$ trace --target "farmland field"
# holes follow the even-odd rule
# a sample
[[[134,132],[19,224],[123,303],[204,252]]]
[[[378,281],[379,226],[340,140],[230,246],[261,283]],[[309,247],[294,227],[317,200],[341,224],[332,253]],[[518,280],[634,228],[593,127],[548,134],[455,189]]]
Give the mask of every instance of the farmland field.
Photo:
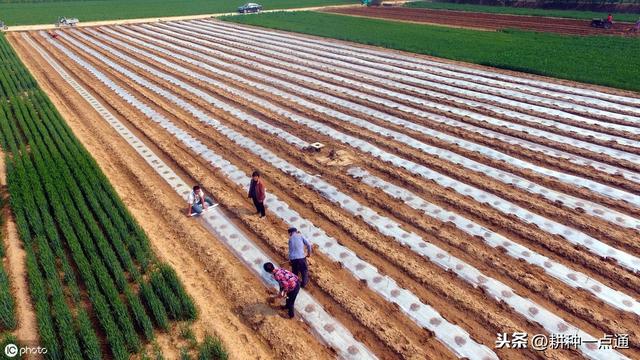
[[[513,29],[571,35],[585,35],[634,36],[629,31],[634,24],[615,21],[610,29],[595,28],[590,26],[590,20],[565,19],[514,15],[496,14],[428,9],[396,7],[371,7],[356,6],[352,7],[343,7],[325,10],[329,12],[364,17],[388,19],[390,20],[441,25],[463,28],[490,30],[498,30]]]
[[[215,266],[204,267],[227,297],[235,298],[236,313],[283,358],[432,358],[506,359],[553,358],[629,359],[640,357],[637,323],[640,319],[640,97],[637,93],[556,80],[349,43],[210,20],[56,30],[57,38],[44,32],[12,33],[9,39],[59,106],[87,116],[73,118],[72,126],[90,146],[99,164],[111,163],[107,148],[128,160],[110,169],[114,183],[139,182],[143,193],[149,191],[165,209],[157,215],[187,228],[183,242]],[[267,259],[286,262],[286,229],[296,226],[316,247],[311,261],[311,283],[302,294],[297,309],[305,324],[277,318],[277,310],[265,305],[260,266]],[[597,341],[603,334],[618,334],[618,349],[603,349],[585,342],[573,349],[549,349],[543,355],[531,349],[496,348],[496,333],[575,334],[585,341]],[[219,210],[192,223],[177,214],[190,183],[198,182],[220,203]],[[267,190],[268,218],[258,219],[246,198],[249,173],[261,169]],[[306,150],[314,141],[325,145],[319,153]]]
[[[8,26],[40,24],[53,24],[59,16],[75,17],[84,22],[92,21],[174,16],[230,12],[234,12],[243,2],[236,2],[225,0],[85,0],[78,1],[49,1],[14,3],[0,3],[0,20],[5,22]],[[341,4],[356,3],[352,0],[266,0],[260,2],[265,10],[308,7]]]
[[[30,297],[37,321],[38,334],[27,334],[30,342],[39,335],[41,345],[48,349],[48,356],[53,359],[94,359],[106,357],[128,359],[131,353],[139,353],[149,343],[156,339],[156,330],[168,331],[174,321],[195,320],[197,311],[192,299],[185,292],[173,269],[159,262],[151,249],[146,235],[130,214],[90,155],[74,136],[58,112],[6,42],[5,37],[0,37],[0,123],[1,141],[5,156],[7,183],[11,208],[25,254],[23,271],[27,273]],[[5,330],[17,327],[6,317],[9,310],[8,292],[3,291],[1,328]],[[7,289],[7,280],[3,273],[1,280],[3,290]]]
[[[628,38],[604,36],[569,36],[513,30],[494,32],[469,30],[374,19],[361,18],[314,12],[283,13],[279,12],[252,16],[228,16],[222,20],[326,37],[463,61],[506,69],[638,91],[640,87],[640,59],[636,54],[640,53],[640,41],[636,38]],[[625,60],[611,62],[612,58]]]
[[[606,12],[581,11],[575,10],[561,10],[533,8],[524,8],[508,6],[497,6],[455,3],[449,2],[437,2],[417,1],[408,3],[404,6],[411,8],[463,11],[469,12],[482,13],[509,14],[515,15],[536,16],[566,18],[588,20],[595,18],[603,18],[607,16]],[[629,22],[635,22],[640,16],[640,14],[622,13],[613,13],[614,20]]]

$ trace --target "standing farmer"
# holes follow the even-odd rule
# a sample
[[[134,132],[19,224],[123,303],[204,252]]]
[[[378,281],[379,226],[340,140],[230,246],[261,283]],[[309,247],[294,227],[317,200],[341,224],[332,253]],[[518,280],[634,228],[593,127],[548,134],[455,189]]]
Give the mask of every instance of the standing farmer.
[[[277,296],[281,298],[286,296],[286,304],[284,307],[288,312],[289,318],[293,318],[295,314],[294,311],[294,306],[296,298],[300,289],[300,284],[297,276],[284,268],[280,268],[276,269],[274,265],[270,262],[268,262],[263,265],[264,270],[272,275],[279,285],[279,292]]]
[[[257,213],[260,214],[260,218],[263,218],[265,215],[265,211],[264,202],[266,195],[265,188],[260,177],[260,173],[257,171],[253,171],[252,178],[249,189],[248,197],[252,199],[254,204],[256,208]]]
[[[305,237],[297,231],[297,229],[292,227],[288,229],[289,236],[289,240],[288,244],[289,248],[289,258],[292,268],[292,273],[301,278],[301,288],[304,288],[308,282],[308,268],[306,258],[312,255],[312,247]],[[307,250],[307,254],[305,256],[305,246]]]

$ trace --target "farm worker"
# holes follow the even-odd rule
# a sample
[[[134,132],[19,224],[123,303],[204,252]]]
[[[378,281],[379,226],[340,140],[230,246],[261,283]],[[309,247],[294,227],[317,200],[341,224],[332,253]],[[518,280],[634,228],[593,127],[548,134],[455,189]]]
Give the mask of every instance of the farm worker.
[[[256,208],[257,213],[260,214],[260,218],[263,218],[265,215],[265,209],[264,202],[266,195],[265,187],[260,177],[260,173],[257,171],[252,172],[252,178],[249,189],[248,197],[252,199],[254,204]]]
[[[292,268],[292,273],[301,278],[301,288],[304,288],[308,282],[308,268],[306,258],[312,255],[312,246],[304,236],[298,232],[296,228],[293,227],[288,229],[289,239],[288,243],[289,251],[289,258]],[[305,256],[305,248],[308,250]]]
[[[188,216],[190,216],[194,213],[198,215],[200,214],[209,207],[213,205],[212,198],[206,197],[202,189],[198,185],[194,185],[192,192],[188,195]]]
[[[606,21],[610,23],[613,23],[613,17],[611,13],[609,13],[607,17],[607,20]]]
[[[294,306],[296,298],[300,289],[300,283],[298,277],[291,272],[283,268],[276,269],[272,263],[268,262],[263,265],[264,270],[268,273],[272,275],[274,279],[278,282],[279,288],[278,294],[274,297],[281,298],[286,297],[286,305],[282,308],[287,309],[289,318],[294,318]]]

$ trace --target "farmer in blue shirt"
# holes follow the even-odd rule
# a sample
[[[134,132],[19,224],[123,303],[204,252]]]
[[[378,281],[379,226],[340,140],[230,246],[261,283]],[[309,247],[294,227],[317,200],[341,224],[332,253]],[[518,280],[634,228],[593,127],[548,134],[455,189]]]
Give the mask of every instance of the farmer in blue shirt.
[[[306,238],[298,232],[296,228],[288,228],[289,240],[288,244],[289,248],[289,258],[292,268],[293,273],[301,278],[301,287],[304,288],[308,282],[308,268],[306,258],[312,255],[312,247]],[[305,256],[305,246],[307,250],[307,254]]]

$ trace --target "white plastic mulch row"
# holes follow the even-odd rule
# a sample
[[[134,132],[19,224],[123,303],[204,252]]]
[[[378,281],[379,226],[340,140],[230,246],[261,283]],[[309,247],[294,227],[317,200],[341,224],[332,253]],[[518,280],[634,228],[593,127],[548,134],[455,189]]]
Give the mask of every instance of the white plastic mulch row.
[[[523,178],[482,164],[459,155],[453,152],[427,145],[399,132],[393,131],[317,104],[265,84],[275,84],[300,92],[314,99],[322,99],[329,103],[338,104],[352,110],[370,114],[384,121],[405,127],[476,152],[493,159],[504,162],[519,168],[527,169],[577,187],[583,187],[611,198],[629,202],[640,207],[640,196],[587,179],[538,166],[484,146],[442,133],[432,129],[318,91],[314,91],[264,74],[207,56],[203,53],[189,49],[189,47],[208,52],[208,48],[180,40],[174,40],[188,47],[179,47],[168,42],[135,33],[135,36],[158,42],[169,47],[227,68],[232,68],[243,73],[261,79],[264,84],[258,83],[173,52],[164,48],[150,44],[122,33],[134,34],[131,31],[122,28],[120,33],[108,29],[104,30],[140,45],[192,64],[217,74],[221,74],[225,76],[282,97],[320,113],[323,113],[394,139],[430,154],[438,156],[489,176],[499,181],[514,185],[522,189],[542,196],[552,201],[559,201],[571,208],[581,208],[591,215],[596,216],[625,227],[640,229],[640,220],[589,201],[566,195],[560,192],[538,185]],[[184,68],[176,67],[178,71],[220,87],[216,81]],[[146,52],[132,49],[169,66],[174,64]],[[125,44],[108,36],[93,33],[97,36],[120,45]],[[632,174],[632,178],[640,183],[640,175]],[[163,38],[168,38],[163,35],[156,35]]]
[[[130,41],[195,65],[202,68],[248,84],[253,87],[261,88],[269,92],[308,107],[314,110],[334,116],[385,135],[391,136],[412,146],[432,154],[440,156],[446,159],[463,165],[475,171],[479,171],[500,181],[518,186],[530,192],[536,193],[554,201],[560,201],[569,207],[582,209],[591,215],[596,216],[625,227],[640,229],[640,222],[632,217],[586,200],[575,198],[538,185],[524,179],[465,158],[446,150],[437,149],[416,141],[402,134],[388,130],[341,113],[313,104],[307,101],[283,92],[278,89],[258,83],[248,81],[234,74],[225,72],[221,70],[163,48],[146,43],[121,33],[106,29],[104,30],[120,36]],[[398,119],[397,122],[427,134],[446,140],[506,162],[546,174],[556,175],[570,184],[589,188],[594,191],[600,191],[610,197],[609,191],[617,192],[617,189],[603,186],[597,183],[535,166],[488,148],[471,143]],[[130,51],[135,52],[171,67],[190,76],[219,87],[229,92],[229,86],[174,64],[142,50],[131,47]],[[93,32],[94,35],[125,47],[125,44],[116,39]],[[618,199],[634,201],[635,196],[631,194],[623,194]],[[239,96],[247,98],[252,96],[236,89],[234,92]],[[281,114],[290,118],[297,116],[280,110]],[[271,83],[279,79],[264,78],[265,83]],[[198,55],[198,53],[184,48],[177,49]],[[321,97],[325,94],[313,92],[313,97]],[[120,29],[125,32],[130,33],[127,29]],[[246,73],[252,73],[247,68]]]
[[[586,88],[556,84],[550,82],[485,70],[463,65],[429,60],[415,56],[410,56],[387,50],[379,50],[332,40],[320,39],[316,37],[302,36],[297,34],[280,32],[235,24],[227,23],[226,26],[251,33],[272,36],[277,39],[297,42],[310,48],[323,49],[332,52],[389,64],[395,66],[425,71],[439,71],[444,74],[482,82],[498,79],[497,86],[509,86],[537,93],[544,96],[557,97],[570,100],[576,98],[588,104],[597,104],[609,109],[615,109],[620,103],[635,106],[640,105],[640,98],[611,94]]]
[[[420,326],[431,330],[442,343],[458,356],[473,359],[497,359],[496,355],[489,348],[473,341],[465,330],[448,322],[432,307],[421,302],[419,298],[409,291],[400,287],[394,280],[387,276],[382,276],[374,266],[359,259],[353,251],[341,245],[333,238],[304,218],[275,196],[269,193],[267,201],[274,213],[289,225],[298,227],[301,231],[311,234],[308,239],[318,246],[319,250],[325,253],[333,260],[339,262],[359,280],[366,280],[369,287],[387,300],[397,304],[403,312]],[[63,46],[56,43],[57,47],[62,50],[73,60],[84,67],[128,102],[160,125],[236,183],[244,188],[249,186],[250,176],[243,172],[182,130],[109,80],[106,76],[81,59],[77,57]],[[236,132],[223,126],[218,126],[217,130],[244,147],[256,148],[258,145]],[[199,114],[198,119],[210,125],[214,120],[188,104],[182,103],[183,109]],[[134,74],[105,59],[100,59],[106,64],[128,76]],[[161,95],[158,87],[139,78],[133,79]],[[268,151],[264,156],[274,163],[279,164],[285,162]],[[363,354],[370,355],[352,347],[345,348],[350,355]],[[316,306],[303,306],[301,312],[312,313],[316,311]],[[70,42],[88,52],[94,52],[68,37]],[[253,261],[257,267],[268,260],[262,258]],[[330,333],[334,330],[333,326],[324,326],[323,330]],[[240,251],[248,251],[241,246]],[[292,166],[286,163],[285,168]],[[234,242],[238,240],[231,236]]]
[[[496,300],[505,302],[517,312],[529,319],[538,323],[551,333],[577,334],[583,339],[595,339],[590,335],[567,323],[563,319],[530,300],[517,295],[510,287],[492,278],[486,276],[477,269],[434,245],[426,242],[417,234],[408,232],[402,229],[399,224],[390,219],[379,215],[369,208],[359,203],[318,177],[312,176],[277,156],[267,149],[239,133],[231,130],[223,134],[240,146],[248,150],[285,173],[290,175],[319,192],[328,199],[353,214],[361,216],[368,224],[374,227],[381,233],[405,245],[442,268],[453,272],[472,285],[481,287]],[[588,357],[594,359],[621,359],[626,357],[614,350],[603,350],[593,349],[587,346],[581,346],[580,350]],[[135,75],[127,77],[160,94],[159,87],[144,80],[116,64],[111,68],[124,74]],[[142,106],[138,109],[149,114],[151,118],[169,130],[176,130],[175,126],[163,118],[159,118],[155,112],[146,106]],[[197,152],[212,153],[203,145],[193,138],[185,143]],[[189,104],[185,104],[184,109],[195,115],[202,112]],[[467,346],[468,340],[455,338],[454,343]],[[101,73],[104,78],[98,77],[104,83],[113,83]],[[200,121],[207,123],[208,118],[201,118],[196,115]],[[102,58],[103,62],[108,65],[112,61]],[[90,51],[85,47],[79,46],[84,51]],[[130,98],[132,105],[137,105]],[[69,54],[68,49],[64,54]],[[67,50],[59,44],[62,49]]]
[[[636,127],[612,124],[605,122],[544,106],[552,106],[567,110],[580,112],[589,116],[605,117],[611,119],[632,122],[640,124],[640,118],[615,112],[601,110],[564,101],[556,100],[493,86],[482,85],[474,82],[436,75],[426,72],[400,68],[393,68],[387,65],[342,55],[315,50],[308,47],[288,43],[253,34],[248,34],[228,28],[223,23],[211,24],[210,22],[194,21],[174,23],[172,25],[188,24],[192,28],[215,30],[218,35],[232,41],[244,46],[251,45],[268,49],[280,49],[284,47],[294,51],[289,53],[299,58],[314,59],[326,64],[342,66],[365,73],[419,85],[427,85],[442,90],[487,101],[494,102],[527,111],[533,111],[544,115],[569,119],[590,124],[597,124],[601,126],[636,133],[640,130]],[[640,108],[627,107],[627,111],[640,114]],[[488,93],[497,94],[506,98],[487,94]],[[514,98],[525,102],[516,101],[507,99]],[[530,104],[534,102],[543,106]]]
[[[540,228],[551,233],[561,235],[571,243],[583,245],[590,251],[598,255],[614,259],[622,266],[636,272],[640,271],[640,259],[632,255],[614,248],[584,233],[536,214],[487,192],[467,185],[456,180],[435,172],[423,166],[398,157],[382,150],[366,142],[335,130],[321,123],[281,110],[280,113],[293,121],[310,127],[315,130],[342,142],[390,162],[397,166],[402,167],[426,177],[446,187],[451,187],[462,194],[471,196],[480,202],[488,203],[498,210],[508,214],[513,214],[525,222],[535,224]],[[174,77],[134,59],[119,51],[83,34],[75,32],[80,36],[109,52],[115,54],[129,63],[162,79],[197,95],[202,92]],[[182,107],[185,107],[198,118],[207,118],[206,114],[187,103],[165,89],[157,88],[156,92]],[[179,71],[184,71],[200,80],[207,81],[206,77],[192,72],[168,61],[167,65]],[[129,71],[118,66],[125,75],[142,84],[147,82]],[[167,61],[133,47],[128,47],[130,52],[144,53],[151,58],[160,62]],[[97,58],[101,57],[98,53],[78,43],[83,50]],[[216,122],[214,127],[226,131],[226,127]],[[113,64],[105,59],[100,59],[105,63]],[[260,122],[254,122],[256,126],[260,127]],[[288,139],[285,133],[281,138]],[[76,44],[75,40],[68,39]]]
[[[348,169],[348,174],[368,185],[382,190],[392,197],[399,199],[412,208],[423,212],[428,216],[446,223],[451,223],[464,232],[483,241],[494,248],[501,247],[505,249],[507,254],[515,258],[540,267],[547,273],[571,287],[584,289],[610,305],[623,311],[627,311],[640,315],[640,302],[628,295],[605,285],[597,280],[571,269],[505,237],[488,229],[473,221],[425,200],[414,193],[381,179],[358,167]]]
[[[481,109],[490,110],[511,118],[562,130],[569,130],[584,136],[589,136],[604,141],[610,141],[633,147],[639,147],[638,142],[622,137],[603,133],[578,127],[555,121],[537,117],[520,112],[516,112],[493,105],[457,97],[416,87],[403,83],[391,81],[380,76],[371,76],[366,74],[364,69],[356,69],[355,65],[343,61],[332,65],[329,70],[333,72],[330,76],[335,80],[348,84],[356,85],[370,90],[374,87],[370,84],[357,80],[340,77],[335,73],[342,66],[342,72],[348,72],[357,79],[366,79],[371,82],[380,84],[398,89],[408,89],[433,98],[443,99],[456,102],[462,106],[470,106]],[[481,119],[494,119],[493,117],[480,114],[476,112],[444,104],[434,101],[385,89],[382,93],[400,100],[408,101],[428,108],[448,112],[460,116],[477,117]],[[264,57],[256,52],[258,48],[266,46],[259,41],[241,40],[234,41],[232,36],[225,39],[221,31],[205,30],[197,28],[201,31],[205,31],[211,35],[210,40],[237,48],[244,48],[250,52],[252,57],[264,59]],[[319,62],[325,60],[330,54],[323,56],[315,56],[315,61],[307,61],[304,72],[313,73],[316,67],[323,65]],[[282,56],[289,55],[295,57],[300,57],[300,52],[295,52],[291,49],[287,52],[281,47],[274,47],[276,51],[260,50],[269,53],[273,56]],[[181,28],[179,24],[170,28],[160,23],[159,25],[142,25],[148,28],[157,29],[164,28],[164,30],[171,29],[172,32],[189,31]],[[640,133],[640,129],[631,127],[627,131]],[[611,124],[610,127],[621,127],[622,125]],[[497,99],[494,101],[506,102],[506,99]],[[433,82],[425,82],[425,84],[433,86]],[[190,25],[192,32],[196,26]]]
[[[296,303],[296,309],[322,341],[334,349],[342,359],[376,359],[375,355],[361,343],[355,339],[348,329],[326,312],[322,306],[304,290],[299,293]],[[132,133],[96,99],[70,76],[64,69],[25,34],[23,38],[28,41],[59,74],[115,129],[158,174],[179,194],[186,200],[189,193],[189,187],[183,180],[137,137]],[[262,268],[262,264],[267,261],[274,262],[229,220],[220,209],[216,208],[208,212],[202,219],[210,229],[212,229],[217,239],[230,248],[243,262],[247,266],[262,278],[266,285],[273,288],[278,287],[275,282]]]
[[[618,174],[631,181],[640,182],[640,175],[628,170],[568,153],[542,145],[469,124],[450,118],[410,108],[404,105],[353,90],[349,88],[337,86],[279,68],[262,64],[258,62],[237,57],[215,50],[210,46],[201,46],[192,42],[206,43],[190,37],[191,42],[186,42],[176,38],[182,38],[177,31],[167,32],[161,30],[154,32],[140,28],[135,29],[150,36],[132,32],[124,28],[117,28],[120,30],[136,36],[161,43],[165,46],[186,52],[190,54],[221,66],[237,69],[236,63],[242,63],[262,69],[267,73],[274,73],[293,78],[297,81],[311,83],[335,91],[378,103],[387,105],[393,108],[405,110],[423,118],[468,130],[515,145],[556,157],[568,160],[576,164],[584,166],[590,166],[599,171],[603,171],[610,174]],[[351,104],[350,108],[398,125],[405,126],[411,125],[411,129],[418,131],[424,127],[397,118],[335,97],[329,97],[334,103],[339,101],[344,104]],[[262,78],[294,90],[309,93],[315,93],[305,88],[254,71],[243,66],[242,73]],[[271,61],[278,63],[288,68],[298,68],[298,70],[304,70],[297,65],[281,62],[273,58]],[[230,61],[225,62],[204,54],[204,52],[210,53]],[[177,45],[176,42],[188,46],[189,50]],[[103,29],[120,36],[125,36],[108,29]],[[203,50],[203,52],[194,52],[191,48]],[[180,33],[188,34],[192,32],[186,30]],[[157,37],[167,40],[166,42],[158,39]],[[146,46],[149,43],[142,43]],[[220,48],[227,48],[225,45]],[[167,36],[161,34],[171,34]],[[189,60],[192,64],[194,60]],[[247,52],[243,54],[252,54]]]

